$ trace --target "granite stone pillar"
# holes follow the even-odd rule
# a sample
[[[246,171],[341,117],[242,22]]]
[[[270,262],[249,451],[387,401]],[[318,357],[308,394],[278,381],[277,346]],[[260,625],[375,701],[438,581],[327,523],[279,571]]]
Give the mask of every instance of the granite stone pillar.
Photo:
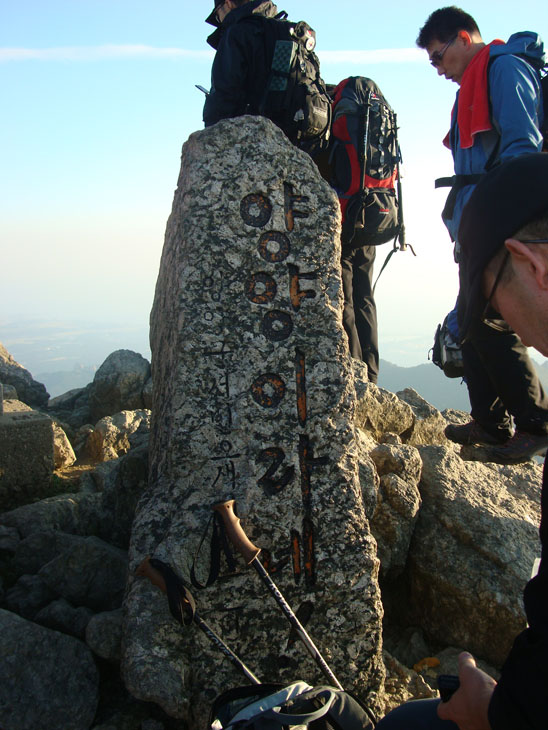
[[[185,718],[192,728],[205,728],[210,701],[225,688],[248,683],[195,626],[183,628],[171,618],[165,596],[144,579],[132,574],[147,554],[167,562],[188,582],[193,564],[200,583],[206,583],[210,566],[211,505],[232,498],[249,537],[262,549],[261,558],[342,683],[370,700],[382,686],[381,616],[376,549],[364,512],[359,483],[354,418],[356,397],[347,340],[342,324],[338,200],[307,155],[296,149],[270,121],[255,116],[227,120],[191,136],[183,148],[182,167],[166,236],[151,318],[152,367],[154,384],[149,488],[140,502],[134,524],[130,554],[132,576],[127,592],[123,668],[126,682],[133,695],[159,703],[172,716]],[[224,560],[218,580],[205,590],[192,589],[201,614],[263,681],[327,683],[253,570],[239,557],[236,572],[229,575]]]

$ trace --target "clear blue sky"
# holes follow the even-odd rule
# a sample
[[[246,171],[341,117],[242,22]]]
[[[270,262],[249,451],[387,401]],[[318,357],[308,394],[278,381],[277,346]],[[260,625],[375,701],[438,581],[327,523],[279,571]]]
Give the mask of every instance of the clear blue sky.
[[[181,146],[192,132],[201,127],[203,96],[193,84],[208,86],[212,55],[205,41],[209,27],[203,22],[213,2],[120,0],[0,0],[0,82],[3,94],[0,121],[0,341],[3,322],[36,317],[136,323],[147,326],[165,230],[178,175]],[[450,242],[439,217],[446,191],[434,191],[433,178],[451,173],[451,158],[442,146],[456,87],[437,75],[414,44],[419,28],[436,5],[430,2],[395,0],[381,5],[360,0],[300,0],[277,4],[294,20],[305,19],[316,30],[324,80],[335,83],[349,75],[372,76],[398,114],[404,162],[404,200],[408,239],[419,255],[397,254],[377,286],[381,356],[403,366],[425,361],[437,323],[451,307],[458,289]],[[548,17],[545,0],[489,1],[463,7],[476,18],[485,40],[507,37],[516,30],[536,30],[548,41]],[[380,262],[389,251],[389,245],[378,248]]]

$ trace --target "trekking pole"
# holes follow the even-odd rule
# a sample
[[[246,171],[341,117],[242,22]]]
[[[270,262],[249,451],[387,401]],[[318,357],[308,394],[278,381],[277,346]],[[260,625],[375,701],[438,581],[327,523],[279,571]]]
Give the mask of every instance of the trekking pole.
[[[214,505],[213,509],[221,515],[229,538],[245,560],[248,565],[252,565],[268,588],[276,601],[312,657],[325,675],[336,688],[343,690],[342,686],[333,673],[295,614],[258,558],[261,550],[252,544],[242,527],[240,520],[234,512],[234,499]]]
[[[175,619],[182,625],[188,626],[193,621],[234,665],[254,684],[260,684],[260,681],[244,663],[224,642],[199,615],[196,610],[194,600],[191,593],[169,565],[157,559],[148,557],[142,561],[135,574],[145,577],[167,595],[170,611]]]

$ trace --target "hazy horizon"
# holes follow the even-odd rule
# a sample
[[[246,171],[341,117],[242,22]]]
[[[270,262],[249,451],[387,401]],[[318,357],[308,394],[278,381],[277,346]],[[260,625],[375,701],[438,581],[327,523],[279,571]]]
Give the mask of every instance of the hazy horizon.
[[[0,72],[4,103],[0,120],[2,153],[0,236],[4,253],[0,276],[0,341],[9,336],[19,346],[15,322],[45,320],[43,336],[52,332],[46,323],[63,319],[109,330],[116,322],[132,330],[131,341],[116,344],[133,350],[133,339],[146,348],[148,322],[166,226],[179,172],[181,147],[191,133],[202,128],[203,95],[194,84],[208,86],[213,52],[206,43],[208,4],[163,0],[155,4],[127,0],[23,1],[4,4],[0,29]],[[407,238],[418,254],[397,253],[383,274],[376,289],[381,357],[404,367],[426,362],[437,325],[454,304],[459,284],[450,241],[440,217],[447,190],[434,190],[434,179],[452,173],[451,155],[443,145],[457,86],[439,77],[415,42],[419,29],[436,6],[424,0],[411,4],[395,0],[385,27],[379,27],[377,13],[352,0],[340,0],[335,14],[330,4],[303,0],[278,2],[293,20],[305,19],[317,32],[317,49],[324,79],[331,84],[354,74],[373,77],[398,115],[403,161],[403,197]],[[537,0],[524,0],[518,8],[509,0],[488,0],[472,10],[486,41],[528,28],[548,37],[545,4]],[[388,253],[391,244],[378,247],[377,272]],[[70,354],[54,349],[51,354],[69,367]]]

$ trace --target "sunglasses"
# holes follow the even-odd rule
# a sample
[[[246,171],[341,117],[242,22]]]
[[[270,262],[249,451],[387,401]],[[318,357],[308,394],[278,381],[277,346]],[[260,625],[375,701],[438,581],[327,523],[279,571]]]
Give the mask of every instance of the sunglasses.
[[[458,38],[458,34],[454,35],[445,45],[442,49],[433,52],[430,58],[430,62],[433,67],[436,68],[441,64],[444,55],[450,46]]]

